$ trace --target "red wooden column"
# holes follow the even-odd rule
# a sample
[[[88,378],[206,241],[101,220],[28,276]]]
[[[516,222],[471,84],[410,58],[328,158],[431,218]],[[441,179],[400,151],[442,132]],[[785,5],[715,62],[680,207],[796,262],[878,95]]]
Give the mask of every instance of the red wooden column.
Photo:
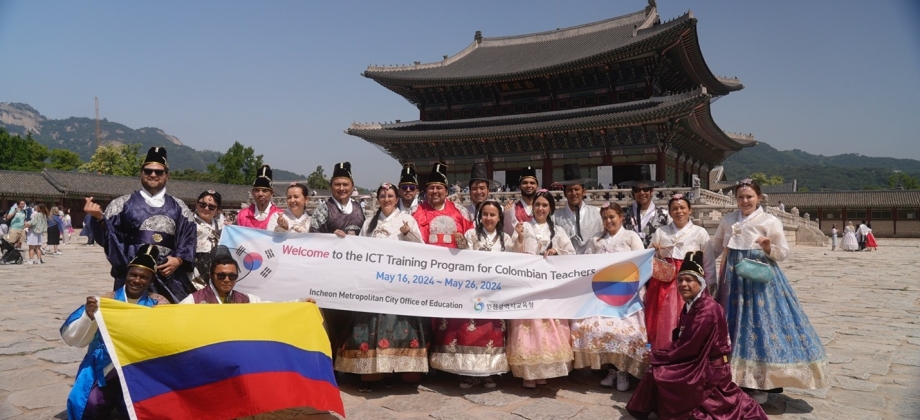
[[[553,181],[553,159],[547,157],[543,159],[542,179],[539,187],[549,189],[547,188]]]
[[[662,151],[657,152],[656,175],[656,181],[663,182],[667,182],[666,176],[667,172],[667,163],[666,152]]]

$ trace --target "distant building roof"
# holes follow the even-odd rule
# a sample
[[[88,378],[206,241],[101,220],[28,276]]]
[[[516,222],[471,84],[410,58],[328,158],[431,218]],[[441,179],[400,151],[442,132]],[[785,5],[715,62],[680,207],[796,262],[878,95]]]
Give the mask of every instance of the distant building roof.
[[[46,180],[42,173],[38,172],[0,171],[0,195],[16,198],[44,197],[53,198],[61,197],[65,194],[56,188]]]
[[[792,181],[779,184],[761,186],[761,191],[766,194],[785,193],[793,193],[797,192],[797,179]]]
[[[860,190],[858,191],[833,191],[786,193],[769,193],[769,200],[772,206],[782,200],[787,210],[796,207],[803,209],[830,208],[838,209],[849,208],[865,209],[870,208],[884,209],[889,208],[920,208],[920,190]]]

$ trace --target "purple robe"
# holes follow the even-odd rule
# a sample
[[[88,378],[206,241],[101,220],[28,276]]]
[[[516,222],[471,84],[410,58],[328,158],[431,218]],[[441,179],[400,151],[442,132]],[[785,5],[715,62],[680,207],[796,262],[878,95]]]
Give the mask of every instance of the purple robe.
[[[330,198],[325,201],[319,202],[312,214],[310,233],[333,233],[337,230],[342,230],[348,234],[359,235],[365,220],[365,215],[363,209],[357,201],[351,199],[352,205],[352,212],[349,214],[344,214],[336,204],[334,198]]]
[[[730,365],[724,361],[724,356],[732,354],[723,308],[704,291],[688,312],[685,307],[682,311],[678,326],[672,333],[673,343],[669,349],[655,351],[650,354],[650,367],[627,405],[628,412],[638,419],[645,419],[653,412],[657,413],[659,419],[715,419],[722,420],[755,419],[768,419],[763,409],[733,382]]]
[[[192,295],[195,304],[205,303],[212,304],[219,304],[217,297],[209,286],[192,293]],[[237,292],[232,290],[224,303],[248,303],[250,302],[248,294]]]
[[[139,247],[145,244],[156,244],[160,251],[158,264],[164,263],[168,257],[177,257],[182,259],[183,263],[177,271],[169,276],[164,276],[158,272],[151,286],[151,291],[163,295],[172,303],[179,302],[195,289],[188,277],[187,273],[193,271],[197,241],[197,229],[193,214],[182,201],[176,199],[169,195],[165,195],[165,204],[160,207],[153,207],[147,204],[140,192],[136,192],[115,199],[106,207],[103,221],[91,220],[94,239],[103,246],[108,260],[112,266],[111,273],[114,279],[114,289],[118,289],[124,285],[129,263],[134,257]]]

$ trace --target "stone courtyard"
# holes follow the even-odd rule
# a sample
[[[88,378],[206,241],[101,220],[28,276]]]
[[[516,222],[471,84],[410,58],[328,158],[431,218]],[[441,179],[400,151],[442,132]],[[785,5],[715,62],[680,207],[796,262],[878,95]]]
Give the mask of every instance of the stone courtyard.
[[[879,252],[831,252],[829,247],[796,246],[781,267],[794,285],[803,306],[826,346],[832,386],[828,389],[812,391],[789,389],[782,395],[772,395],[765,408],[771,419],[920,419],[920,347],[920,239],[881,239]],[[64,256],[46,257],[43,265],[0,266],[0,419],[41,419],[66,418],[65,403],[74,375],[86,349],[67,348],[57,332],[66,316],[85,301],[86,296],[108,292],[112,284],[101,248],[72,245],[62,246]],[[348,419],[577,419],[629,419],[624,407],[630,395],[598,386],[599,374],[575,371],[567,377],[550,380],[547,386],[532,390],[523,389],[518,380],[505,374],[496,389],[460,390],[457,377],[442,373],[434,375],[418,386],[398,385],[390,390],[379,386],[370,394],[357,393],[357,382],[345,378],[340,385]],[[257,416],[261,418],[297,418],[320,420],[337,418],[329,414],[298,411]]]

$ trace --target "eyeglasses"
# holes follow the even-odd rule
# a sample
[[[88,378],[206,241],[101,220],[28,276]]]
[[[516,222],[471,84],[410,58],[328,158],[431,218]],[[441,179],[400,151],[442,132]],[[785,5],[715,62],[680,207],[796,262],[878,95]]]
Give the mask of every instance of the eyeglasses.
[[[400,185],[400,189],[404,190],[405,191],[415,191],[418,187],[415,185],[408,184],[406,185]]]
[[[651,192],[655,189],[652,187],[634,187],[633,189],[632,187],[632,192],[636,193],[637,192]]]
[[[198,207],[203,210],[206,209],[213,211],[217,209],[217,206],[212,204],[208,204],[203,202],[198,202]]]
[[[215,273],[213,274],[217,280],[224,280],[228,278],[233,281],[237,280],[238,278],[238,274],[236,273]]]
[[[154,174],[158,177],[163,176],[166,172],[166,170],[162,169],[151,169],[143,168],[143,173],[148,176],[154,175]]]

